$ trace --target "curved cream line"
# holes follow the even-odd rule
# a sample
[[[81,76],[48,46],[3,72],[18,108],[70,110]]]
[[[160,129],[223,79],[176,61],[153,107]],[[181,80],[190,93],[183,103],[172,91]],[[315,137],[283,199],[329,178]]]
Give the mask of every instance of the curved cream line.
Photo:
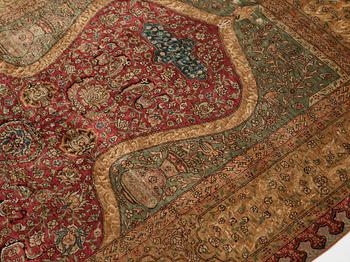
[[[257,88],[255,80],[232,26],[233,21],[232,18],[225,18],[221,17],[201,11],[187,4],[170,0],[153,0],[153,2],[163,5],[175,11],[180,13],[219,27],[219,31],[227,52],[242,82],[243,88],[241,106],[231,116],[211,122],[183,128],[161,132],[144,137],[140,137],[127,141],[122,142],[108,150],[97,159],[93,170],[93,176],[94,182],[100,203],[103,209],[104,217],[103,225],[104,229],[104,238],[101,246],[105,246],[120,235],[120,224],[118,203],[115,197],[109,177],[109,167],[120,157],[135,151],[151,147],[168,142],[192,138],[222,132],[238,125],[247,119],[253,112],[258,100]]]
[[[24,77],[31,76],[39,72],[47,67],[57,59],[63,52],[77,37],[84,27],[89,21],[100,9],[113,1],[114,0],[95,0],[87,7],[77,19],[75,23],[70,27],[66,33],[45,55],[40,59],[32,64],[25,66],[16,66],[11,64],[4,61],[0,61],[0,73],[16,77]]]

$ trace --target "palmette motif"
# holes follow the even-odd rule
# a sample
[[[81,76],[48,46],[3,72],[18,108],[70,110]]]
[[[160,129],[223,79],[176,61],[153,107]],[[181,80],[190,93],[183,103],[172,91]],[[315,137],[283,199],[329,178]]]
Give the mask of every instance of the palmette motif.
[[[346,3],[334,6],[345,16],[331,17],[327,14],[328,2],[317,9],[314,1],[240,0],[234,1],[190,0],[52,1],[9,1],[0,6],[2,34],[0,42],[0,257],[1,261],[160,261],[277,261],[283,257],[302,262],[317,255],[313,249],[323,249],[349,230],[350,124],[349,55],[346,32],[338,27],[326,34],[317,30],[322,23],[346,24]],[[10,7],[18,12],[11,17]]]

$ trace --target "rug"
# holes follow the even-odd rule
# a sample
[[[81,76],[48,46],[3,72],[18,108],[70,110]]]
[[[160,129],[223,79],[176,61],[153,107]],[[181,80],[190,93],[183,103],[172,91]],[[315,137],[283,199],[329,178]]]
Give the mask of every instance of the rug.
[[[191,261],[311,261],[326,250],[350,230],[350,2],[346,0],[32,0],[0,0],[0,262],[25,261],[106,261],[150,262]]]

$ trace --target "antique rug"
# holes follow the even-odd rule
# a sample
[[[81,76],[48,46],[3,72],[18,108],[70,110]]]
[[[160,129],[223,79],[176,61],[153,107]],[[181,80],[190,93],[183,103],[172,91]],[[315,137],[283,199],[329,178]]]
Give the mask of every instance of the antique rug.
[[[208,261],[311,261],[326,250],[350,230],[350,0],[0,0],[0,262],[27,261],[123,261],[133,262]]]

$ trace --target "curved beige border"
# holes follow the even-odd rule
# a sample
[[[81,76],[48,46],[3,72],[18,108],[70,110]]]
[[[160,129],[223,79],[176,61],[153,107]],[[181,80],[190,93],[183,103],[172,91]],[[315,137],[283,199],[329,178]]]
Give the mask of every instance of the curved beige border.
[[[96,162],[93,171],[93,177],[100,204],[103,210],[104,216],[103,224],[104,228],[104,238],[101,246],[105,246],[113,240],[119,238],[120,232],[119,208],[112,187],[109,177],[109,168],[117,158],[129,153],[139,150],[155,146],[163,143],[217,133],[221,132],[234,127],[246,120],[253,112],[258,100],[257,87],[254,77],[236,36],[233,30],[233,19],[221,17],[201,11],[187,4],[172,0],[153,0],[151,1],[160,4],[180,13],[219,27],[219,31],[227,52],[243,84],[243,89],[241,105],[231,116],[211,122],[183,128],[161,132],[144,137],[140,137],[127,141],[121,143],[113,147],[99,157]]]
[[[39,72],[47,67],[57,59],[63,52],[77,37],[84,27],[93,16],[103,7],[108,4],[114,0],[95,0],[87,7],[77,19],[74,24],[70,27],[64,36],[39,60],[27,66],[16,66],[11,64],[4,61],[0,61],[0,72],[10,76],[21,77],[31,76]]]

